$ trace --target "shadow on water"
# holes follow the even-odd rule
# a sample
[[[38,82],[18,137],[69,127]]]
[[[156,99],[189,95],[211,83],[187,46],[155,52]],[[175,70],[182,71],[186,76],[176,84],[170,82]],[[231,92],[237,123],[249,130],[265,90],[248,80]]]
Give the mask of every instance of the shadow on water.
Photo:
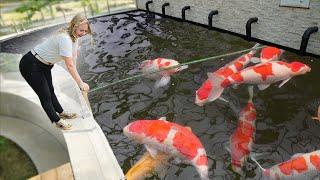
[[[261,178],[261,172],[250,159],[244,168],[245,174],[241,177],[232,171],[230,164],[230,155],[225,149],[231,134],[236,126],[238,113],[245,104],[248,98],[246,86],[241,86],[237,89],[228,88],[222,95],[231,101],[232,106],[222,101],[217,101],[201,107],[194,104],[195,91],[206,78],[206,73],[217,69],[238,56],[233,56],[225,58],[192,65],[189,69],[173,76],[170,86],[154,90],[154,82],[144,78],[115,85],[91,94],[90,99],[96,119],[100,124],[112,147],[125,173],[138,160],[145,150],[142,146],[126,138],[122,133],[122,128],[130,122],[137,119],[153,119],[166,116],[168,120],[191,127],[201,140],[205,147],[209,158],[210,177],[217,179],[257,179]],[[153,19],[149,19],[141,12],[107,17],[101,17],[92,22],[95,33],[95,45],[84,54],[85,60],[81,71],[93,87],[105,82],[113,82],[139,73],[138,66],[143,60],[161,57],[176,59],[181,63],[250,48],[253,44],[236,37],[188,24],[162,18],[157,16]],[[312,151],[318,149],[319,139],[319,123],[310,119],[317,108],[319,96],[319,78],[316,74],[320,69],[319,59],[307,57],[301,57],[287,51],[282,57],[288,61],[298,59],[312,67],[312,72],[304,76],[294,78],[281,88],[274,85],[263,91],[255,90],[254,102],[258,112],[256,139],[253,151],[263,154],[257,158],[265,168],[288,159],[294,154]],[[172,164],[169,169],[164,179],[197,179],[198,175],[193,167],[186,165],[178,165]]]
[[[247,87],[243,85],[235,89],[229,88],[223,93],[223,97],[229,100],[230,104],[218,100],[201,107],[194,103],[196,90],[207,77],[206,73],[217,69],[238,56],[231,56],[224,58],[191,65],[188,69],[173,76],[170,85],[159,89],[153,89],[154,82],[144,78],[128,81],[91,93],[89,97],[95,118],[106,135],[125,174],[145,151],[144,147],[130,140],[122,134],[122,128],[132,121],[139,119],[154,119],[166,116],[167,120],[191,127],[194,133],[199,137],[207,151],[209,162],[209,174],[211,179],[261,179],[261,172],[253,162],[249,160],[245,165],[244,169],[245,173],[242,177],[232,171],[230,163],[230,154],[225,148],[236,125],[239,112],[246,103],[248,98]],[[175,59],[182,63],[250,48],[255,45],[240,38],[217,32],[208,30],[204,28],[156,16],[150,20],[142,11],[97,18],[91,21],[94,34],[94,44],[90,45],[89,41],[84,40],[81,53],[78,61],[80,74],[93,88],[105,83],[114,82],[140,73],[138,68],[140,63],[145,60],[160,57]],[[299,56],[289,52],[285,52],[282,58],[287,61],[299,60],[307,64],[312,68],[312,72],[292,79],[281,88],[274,84],[265,90],[260,92],[255,86],[253,101],[257,110],[256,133],[253,151],[263,155],[256,157],[262,166],[268,168],[275,164],[286,160],[296,153],[310,152],[319,149],[320,137],[319,122],[312,120],[311,116],[315,115],[319,102],[320,82],[320,59]],[[200,179],[194,167],[187,165],[171,164],[164,179]],[[159,179],[157,175],[150,179]]]

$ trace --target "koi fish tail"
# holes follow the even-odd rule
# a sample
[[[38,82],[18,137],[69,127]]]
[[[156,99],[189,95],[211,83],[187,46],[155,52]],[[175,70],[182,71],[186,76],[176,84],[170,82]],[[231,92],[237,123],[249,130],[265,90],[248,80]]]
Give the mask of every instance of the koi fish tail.
[[[213,85],[212,90],[208,98],[209,103],[210,102],[215,100],[219,98],[220,98],[221,94],[223,93],[224,89],[230,85],[230,81],[226,78],[222,78],[222,77],[217,75],[213,73],[208,73],[208,77],[212,83]]]
[[[255,162],[262,171],[264,173],[264,175],[267,170],[260,165],[257,161],[253,155],[250,155],[251,160]]]
[[[201,180],[209,180],[208,173],[208,167],[206,166],[197,166],[196,168],[198,173],[199,173]]]
[[[249,98],[249,100],[247,101],[252,102],[253,96],[253,86],[251,85],[252,86],[248,86]]]
[[[257,43],[252,47],[252,51],[251,49],[250,54],[254,55],[257,51],[257,49],[260,45],[261,44]]]
[[[258,49],[257,49],[260,45],[261,44],[257,43],[252,47],[252,50],[248,53],[251,54],[252,54],[252,56],[256,53]],[[257,64],[255,63],[260,63],[261,61],[261,59],[257,57],[251,57],[250,61],[252,61],[250,62]]]

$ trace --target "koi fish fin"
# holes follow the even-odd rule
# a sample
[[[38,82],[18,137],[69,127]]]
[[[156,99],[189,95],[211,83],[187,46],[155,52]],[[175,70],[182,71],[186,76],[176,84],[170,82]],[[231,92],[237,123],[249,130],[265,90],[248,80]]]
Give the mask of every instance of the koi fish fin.
[[[237,89],[239,85],[240,84],[233,84],[232,87],[233,89]]]
[[[170,76],[163,76],[161,79],[156,81],[155,86],[156,89],[160,87],[166,86],[170,81],[171,77],[170,79]]]
[[[160,117],[159,120],[163,120],[166,121],[166,117],[164,116],[165,117]]]
[[[281,55],[280,53],[279,59],[281,56],[285,51],[286,50],[280,49]]]
[[[257,43],[252,47],[252,49],[250,53],[253,55],[257,52],[257,51],[256,47],[257,49],[260,45],[261,44]]]
[[[185,126],[185,128],[191,132],[192,132],[192,130],[189,126]]]
[[[257,63],[261,63],[261,59],[257,57],[252,57],[250,60],[251,62],[257,64]]]
[[[271,85],[269,84],[261,84],[257,85],[259,89],[259,90],[263,90],[269,87]]]
[[[185,164],[189,164],[191,163],[187,160],[182,159],[178,157],[175,157],[173,160],[175,164],[181,164],[181,163]]]
[[[261,44],[257,43],[251,48],[254,49],[258,48]]]
[[[226,145],[224,147],[230,154],[231,152],[230,148]]]
[[[153,148],[152,146],[148,145],[145,144],[145,146],[147,150],[153,158],[155,158],[158,152],[157,149]]]
[[[183,70],[188,68],[188,65],[184,65],[179,67],[179,71]]]
[[[229,101],[222,97],[219,97],[218,99],[223,101],[227,103],[229,103]]]
[[[143,60],[139,66],[141,68],[142,68],[148,64],[151,60],[144,60],[144,62]]]
[[[252,86],[248,86],[249,98],[249,100],[247,101],[252,102],[253,94],[253,86],[251,85]]]
[[[213,73],[208,73],[208,77],[213,83],[212,82],[213,86],[212,91],[211,91],[209,96],[208,99],[209,102],[213,101],[220,97],[224,90],[224,86],[223,88],[221,85],[224,80],[222,77],[218,76]]]
[[[282,81],[282,82],[278,87],[280,88],[287,82],[291,79],[291,77],[289,78]]]
[[[303,155],[303,153],[297,153],[293,155],[292,154],[291,159],[293,159]]]
[[[255,158],[254,155],[250,155],[251,160],[255,162],[262,171],[265,172],[266,170],[267,169],[263,168]]]

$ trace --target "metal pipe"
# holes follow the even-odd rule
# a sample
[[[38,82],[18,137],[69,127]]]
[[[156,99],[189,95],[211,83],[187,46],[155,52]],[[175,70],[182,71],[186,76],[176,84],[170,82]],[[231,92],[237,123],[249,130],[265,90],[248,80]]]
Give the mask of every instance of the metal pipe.
[[[149,6],[149,4],[153,3],[153,1],[147,1],[145,5],[146,7],[147,12],[150,13]]]
[[[258,18],[256,17],[252,17],[254,18],[251,18],[247,21],[246,26],[246,38],[247,40],[251,40],[251,24],[254,23],[258,21]]]
[[[210,12],[208,16],[208,23],[209,27],[212,27],[212,19],[213,15],[217,15],[218,14],[218,10],[214,10]]]
[[[181,13],[182,11],[182,20],[185,20],[185,12],[186,10],[190,10],[190,6],[185,6],[184,8],[183,6]]]
[[[300,48],[300,55],[304,55],[305,54],[309,39],[311,34],[316,32],[318,31],[318,27],[316,26],[312,27],[309,27],[304,33],[302,37]]]
[[[162,14],[165,15],[166,15],[165,12],[165,7],[170,5],[170,3],[164,3],[162,6]]]

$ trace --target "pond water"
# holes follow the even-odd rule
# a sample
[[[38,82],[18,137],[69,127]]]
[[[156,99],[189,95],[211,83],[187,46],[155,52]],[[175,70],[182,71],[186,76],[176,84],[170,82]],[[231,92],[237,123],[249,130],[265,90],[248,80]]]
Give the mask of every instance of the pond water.
[[[229,100],[230,104],[218,100],[201,107],[194,103],[196,90],[206,78],[206,72],[217,69],[238,56],[233,56],[192,65],[186,70],[173,76],[171,84],[163,88],[153,89],[154,82],[145,78],[120,83],[89,95],[94,115],[107,137],[124,172],[128,170],[140,157],[145,150],[144,147],[130,140],[122,134],[122,128],[130,122],[139,119],[154,119],[166,116],[167,120],[192,128],[193,132],[200,138],[207,152],[209,159],[210,176],[215,179],[233,179],[241,177],[231,170],[229,153],[224,147],[227,143],[237,124],[239,112],[246,103],[248,98],[247,87],[241,85],[238,89],[228,88],[222,96]],[[85,53],[85,62],[81,67],[81,71],[92,87],[108,82],[113,82],[139,73],[138,66],[143,60],[161,57],[175,59],[181,63],[232,52],[248,48],[255,45],[240,38],[217,32],[193,25],[159,17],[149,18],[140,12],[115,16],[97,18],[92,22],[95,32],[95,45]],[[274,85],[261,92],[255,87],[253,101],[258,113],[256,124],[257,130],[253,147],[254,151],[263,154],[257,158],[265,168],[288,159],[294,154],[313,151],[319,148],[319,123],[311,119],[317,108],[316,104],[319,97],[319,78],[320,60],[308,57],[300,57],[286,51],[282,57],[288,61],[298,59],[312,67],[312,72],[306,75],[294,78],[281,88]],[[172,164],[169,169],[164,179],[196,179],[198,175],[192,166]],[[244,168],[245,173],[243,177],[256,179],[261,176],[261,172],[253,162],[249,161]]]
[[[225,148],[228,144],[230,136],[236,128],[239,112],[246,105],[248,98],[247,86],[241,85],[237,89],[231,88],[226,89],[222,95],[229,103],[217,100],[200,107],[195,104],[195,92],[206,78],[207,72],[216,70],[239,56],[235,55],[223,58],[190,65],[188,69],[174,75],[170,84],[162,88],[154,89],[154,81],[144,78],[123,82],[88,94],[95,118],[105,134],[125,174],[146,150],[143,146],[134,142],[123,135],[122,130],[128,123],[138,119],[157,119],[164,116],[169,120],[184,126],[189,126],[202,142],[206,150],[209,160],[209,174],[211,179],[261,179],[261,171],[254,162],[248,160],[243,169],[245,174],[241,177],[231,169],[229,152]],[[92,20],[91,22],[94,33],[94,45],[85,40],[78,62],[80,74],[89,84],[93,88],[139,74],[139,64],[146,59],[153,59],[160,57],[178,60],[181,63],[238,51],[252,47],[255,43],[246,41],[240,38],[201,27],[157,16],[150,18],[143,12],[138,11],[131,13],[100,17]],[[319,104],[320,76],[320,59],[305,56],[301,57],[293,53],[285,52],[281,58],[286,61],[298,60],[309,65],[313,70],[306,75],[295,77],[279,89],[277,82],[262,92],[255,87],[253,102],[257,110],[256,131],[253,152],[261,154],[256,159],[266,168],[286,160],[296,153],[304,153],[320,149],[320,122],[311,119],[315,114]],[[163,179],[200,179],[194,167],[184,164],[171,163],[166,174]],[[10,51],[10,43],[1,45],[2,50]],[[152,179],[159,178],[156,174]],[[17,40],[11,41],[17,44]]]

